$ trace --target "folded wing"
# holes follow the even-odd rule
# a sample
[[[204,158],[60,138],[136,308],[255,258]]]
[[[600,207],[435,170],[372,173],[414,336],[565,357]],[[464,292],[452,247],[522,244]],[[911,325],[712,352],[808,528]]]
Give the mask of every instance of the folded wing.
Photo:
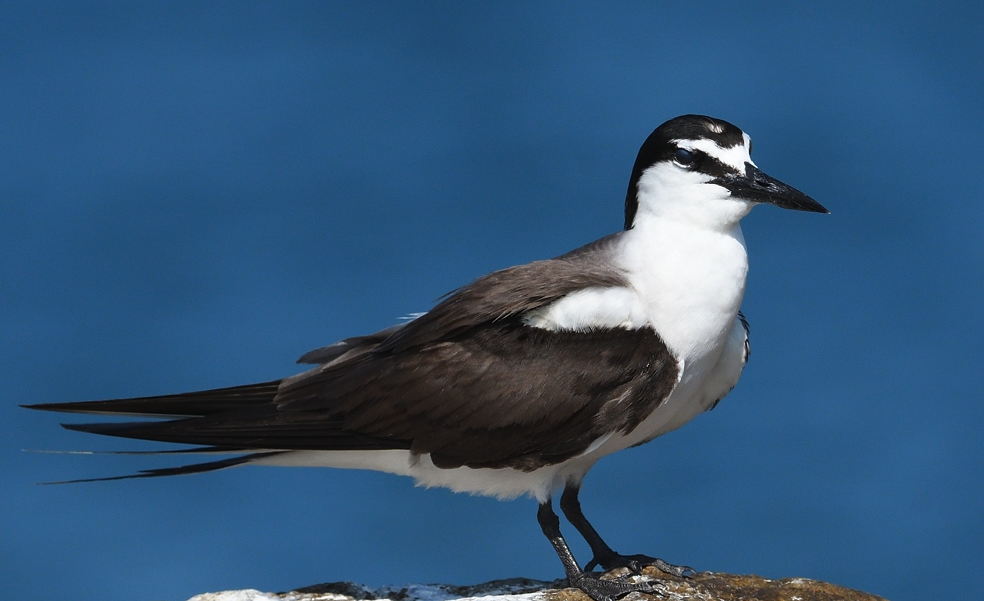
[[[202,445],[218,449],[252,451],[405,449],[417,454],[428,454],[437,467],[507,467],[530,470],[574,457],[606,434],[631,431],[668,396],[677,379],[678,365],[652,328],[550,331],[525,325],[522,315],[584,288],[625,286],[620,273],[597,261],[598,253],[573,252],[562,257],[494,272],[451,294],[429,312],[411,322],[368,336],[351,338],[305,355],[301,361],[322,363],[318,367],[285,380],[169,396],[30,406],[39,409],[99,414],[177,417],[168,421],[65,425],[70,429],[113,436]]]

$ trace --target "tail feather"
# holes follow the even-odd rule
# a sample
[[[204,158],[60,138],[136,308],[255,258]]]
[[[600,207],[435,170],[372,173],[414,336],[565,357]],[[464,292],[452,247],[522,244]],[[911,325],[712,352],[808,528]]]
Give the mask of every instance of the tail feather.
[[[172,395],[109,400],[24,405],[32,409],[73,413],[119,416],[158,417],[164,420],[105,423],[64,423],[63,427],[70,430],[116,437],[200,446],[194,448],[165,451],[160,453],[191,453],[238,454],[234,457],[171,468],[151,469],[128,475],[49,482],[55,484],[148,478],[207,472],[249,463],[255,460],[294,450],[353,450],[410,449],[410,441],[367,436],[346,430],[341,419],[327,412],[307,411],[286,414],[280,411],[275,402],[282,380]],[[157,451],[121,451],[120,454],[151,454]]]
[[[192,464],[170,468],[162,468],[143,470],[136,474],[97,478],[79,479],[41,483],[45,485],[68,484],[90,482],[98,482],[145,478],[149,478],[180,475],[201,473],[219,470],[249,463],[254,460],[283,453],[280,451],[271,451],[244,455],[216,461]]]
[[[22,407],[40,410],[90,414],[156,417],[197,417],[211,415],[234,409],[267,404],[273,400],[277,393],[281,380],[276,380],[261,383],[171,395],[110,400],[58,403],[30,404]]]
[[[411,445],[409,440],[373,437],[345,431],[339,422],[317,420],[307,423],[281,423],[242,416],[230,427],[226,427],[221,415],[214,418],[190,418],[153,422],[94,423],[62,423],[62,427],[69,430],[115,437],[183,444],[206,445],[216,451],[239,450],[375,450],[409,449]]]
[[[170,455],[193,454],[231,454],[244,452],[250,449],[212,446],[201,446],[192,448],[176,449],[148,450],[120,450],[104,451],[82,450],[59,450],[37,449],[22,449],[23,452],[45,454],[76,455]]]
[[[62,424],[66,429],[112,436],[188,444],[206,445],[192,448],[156,451],[109,451],[113,454],[238,454],[233,457],[175,467],[150,469],[127,475],[48,482],[43,484],[60,484],[109,481],[170,476],[208,472],[246,464],[258,459],[282,453],[281,447],[262,443],[279,442],[262,440],[255,433],[229,436],[195,433],[196,426],[218,422],[223,423],[231,416],[263,416],[277,413],[273,402],[278,392],[281,380],[253,384],[170,395],[109,400],[23,405],[27,408],[50,411],[103,415],[171,418],[164,421],[147,421],[124,423]]]

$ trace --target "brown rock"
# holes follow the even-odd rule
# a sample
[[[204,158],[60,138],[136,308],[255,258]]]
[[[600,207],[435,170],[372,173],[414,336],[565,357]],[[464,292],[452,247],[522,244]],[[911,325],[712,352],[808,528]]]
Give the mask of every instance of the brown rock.
[[[626,601],[645,599],[668,601],[877,601],[886,601],[882,597],[824,582],[802,578],[767,579],[756,575],[736,575],[720,573],[702,572],[690,578],[680,578],[667,575],[653,568],[645,568],[643,574],[659,581],[662,585],[663,595],[635,593],[625,597]],[[577,589],[569,588],[546,592],[549,601],[591,601],[589,597]],[[619,571],[614,571],[605,577],[619,576]]]
[[[651,579],[659,582],[662,594],[631,593],[624,601],[867,601],[886,601],[881,597],[824,582],[802,578],[768,579],[758,576],[702,572],[691,578],[680,578],[667,575],[652,568],[647,568],[635,579]],[[523,595],[528,601],[592,601],[580,589],[564,588],[566,580],[549,582],[518,578],[470,586],[438,585],[400,587],[387,587],[372,589],[354,583],[329,583],[311,586],[280,594],[280,598],[296,601],[335,601],[385,599],[396,601],[416,601],[434,599],[434,591],[462,597],[461,601],[479,597]],[[628,572],[616,570],[605,575],[604,579],[618,577]],[[417,595],[417,588],[423,593],[425,589],[431,592]]]

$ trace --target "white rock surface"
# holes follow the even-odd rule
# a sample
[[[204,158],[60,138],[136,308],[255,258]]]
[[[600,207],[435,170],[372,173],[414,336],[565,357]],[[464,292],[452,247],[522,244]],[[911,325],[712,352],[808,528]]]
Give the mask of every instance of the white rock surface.
[[[187,601],[282,601],[282,596],[265,593],[252,589],[246,589],[235,591],[227,591],[216,593],[207,593],[196,595]]]
[[[352,601],[366,599],[381,601],[443,601],[477,599],[484,601],[539,601],[544,595],[539,592],[529,592],[550,589],[557,584],[526,579],[511,579],[469,587],[460,587],[449,585],[431,585],[411,584],[404,586],[390,586],[374,588],[348,583],[338,583],[338,587],[326,586],[337,590],[293,591],[285,593],[269,593],[250,589],[198,594],[187,601]]]

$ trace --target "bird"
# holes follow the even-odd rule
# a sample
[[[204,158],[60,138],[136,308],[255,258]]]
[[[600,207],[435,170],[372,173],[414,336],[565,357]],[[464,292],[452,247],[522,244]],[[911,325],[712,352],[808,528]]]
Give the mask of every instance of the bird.
[[[728,121],[691,113],[671,119],[657,127],[642,144],[632,168],[625,198],[623,229],[560,256],[491,272],[444,296],[429,311],[372,334],[351,337],[304,354],[297,362],[314,367],[284,379],[232,387],[154,397],[24,405],[35,410],[164,418],[151,422],[61,424],[69,431],[199,446],[170,452],[224,453],[231,458],[87,481],[153,477],[204,472],[241,465],[308,466],[368,469],[413,477],[420,485],[507,499],[527,495],[538,501],[537,522],[563,565],[568,582],[598,601],[610,601],[634,591],[657,592],[658,580],[635,578],[646,565],[679,577],[693,577],[695,569],[646,555],[623,555],[610,548],[583,514],[578,497],[584,476],[601,457],[653,440],[713,408],[736,384],[749,357],[749,325],[741,311],[749,262],[740,222],[759,203],[800,211],[828,213],[827,209],[802,192],[762,172],[751,159],[752,138]],[[559,491],[561,512],[587,542],[593,558],[581,568],[562,534],[552,498]],[[596,568],[630,570],[620,578],[600,579]]]

